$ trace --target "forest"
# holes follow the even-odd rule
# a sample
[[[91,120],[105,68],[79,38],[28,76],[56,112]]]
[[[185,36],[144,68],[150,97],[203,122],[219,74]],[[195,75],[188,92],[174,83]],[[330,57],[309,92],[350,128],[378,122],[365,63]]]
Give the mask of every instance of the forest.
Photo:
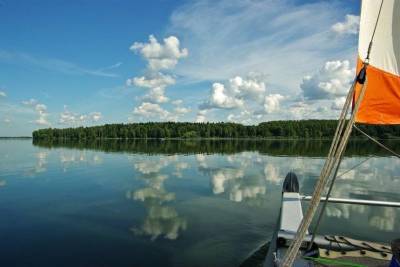
[[[234,139],[238,138],[265,139],[330,139],[336,130],[337,120],[305,120],[291,121],[276,121],[264,122],[257,125],[244,125],[236,123],[221,122],[217,123],[164,122],[131,123],[129,124],[108,124],[100,126],[69,128],[56,128],[40,129],[33,132],[32,136],[34,140],[55,140],[59,139],[74,140],[118,139],[184,139],[207,138],[215,138]],[[358,127],[370,135],[380,139],[394,139],[400,137],[400,125],[388,126],[358,125]],[[363,137],[358,131],[353,131],[352,137]]]

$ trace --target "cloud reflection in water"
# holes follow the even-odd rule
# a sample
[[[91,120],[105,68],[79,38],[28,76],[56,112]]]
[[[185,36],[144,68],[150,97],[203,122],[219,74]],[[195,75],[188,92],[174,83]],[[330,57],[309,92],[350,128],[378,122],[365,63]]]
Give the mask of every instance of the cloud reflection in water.
[[[143,235],[150,236],[152,241],[161,236],[172,241],[179,237],[179,233],[187,229],[187,223],[186,219],[181,217],[173,206],[167,205],[165,204],[175,200],[175,194],[167,191],[164,187],[164,182],[170,177],[167,175],[159,172],[173,162],[177,161],[177,156],[172,156],[170,157],[161,157],[156,161],[151,161],[152,157],[148,157],[141,161],[134,164],[135,169],[141,174],[139,178],[145,182],[146,187],[133,191],[128,191],[126,195],[128,199],[144,202],[147,212],[147,214],[141,227],[132,227],[131,230],[136,235]],[[188,166],[185,164],[180,167],[182,170]]]

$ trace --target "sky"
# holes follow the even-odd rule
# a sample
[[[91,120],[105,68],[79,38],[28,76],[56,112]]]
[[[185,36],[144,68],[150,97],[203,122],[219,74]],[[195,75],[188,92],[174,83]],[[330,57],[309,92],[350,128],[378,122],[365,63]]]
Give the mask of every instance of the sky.
[[[171,1],[167,0],[127,1],[55,0],[0,0],[0,136],[30,136],[33,130],[48,127],[56,128],[153,121],[169,121],[212,122],[227,121],[248,124],[257,124],[263,121],[312,118],[327,119],[336,117],[344,102],[344,97],[355,74],[360,4],[359,0],[325,1],[274,0]]]

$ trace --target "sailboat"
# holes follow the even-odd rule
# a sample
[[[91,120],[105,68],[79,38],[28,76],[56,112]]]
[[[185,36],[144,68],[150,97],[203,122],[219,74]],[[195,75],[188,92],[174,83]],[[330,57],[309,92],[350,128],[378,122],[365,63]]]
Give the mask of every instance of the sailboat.
[[[357,66],[354,81],[348,93],[329,152],[315,187],[313,195],[309,197],[300,196],[299,184],[295,173],[289,173],[286,177],[283,185],[280,215],[275,233],[271,241],[266,248],[267,253],[263,266],[267,267],[280,266],[284,267],[299,266],[381,266],[400,267],[400,239],[396,239],[389,245],[357,240],[342,236],[328,235],[318,235],[317,231],[323,213],[328,202],[338,202],[359,205],[375,205],[390,206],[400,208],[400,203],[381,203],[376,201],[343,199],[331,199],[330,196],[348,140],[353,129],[358,131],[396,156],[400,156],[358,128],[357,124],[391,125],[400,124],[400,0],[363,0],[361,6],[360,25]],[[305,199],[309,200],[309,208],[303,216],[302,201]],[[317,217],[315,229],[310,229],[310,223]],[[324,203],[316,217],[321,199]]]

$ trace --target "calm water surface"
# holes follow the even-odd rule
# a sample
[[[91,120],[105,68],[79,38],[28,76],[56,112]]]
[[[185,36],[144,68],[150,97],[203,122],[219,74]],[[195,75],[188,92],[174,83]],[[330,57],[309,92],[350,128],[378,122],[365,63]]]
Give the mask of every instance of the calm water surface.
[[[245,257],[272,236],[280,206],[280,193],[283,179],[288,171],[294,171],[299,176],[302,193],[310,194],[322,166],[327,144],[309,142],[305,143],[277,142],[266,144],[262,143],[215,141],[211,144],[205,143],[176,141],[171,143],[138,141],[134,143],[69,144],[32,144],[32,140],[1,140],[0,145],[0,266],[216,266],[238,266]],[[399,160],[384,154],[370,144],[356,144],[343,161],[342,172],[370,157],[366,162],[338,179],[333,193],[334,197],[345,197],[400,201],[400,167]],[[320,232],[347,235],[351,237],[384,242],[400,236],[400,210],[389,208],[329,204]]]

